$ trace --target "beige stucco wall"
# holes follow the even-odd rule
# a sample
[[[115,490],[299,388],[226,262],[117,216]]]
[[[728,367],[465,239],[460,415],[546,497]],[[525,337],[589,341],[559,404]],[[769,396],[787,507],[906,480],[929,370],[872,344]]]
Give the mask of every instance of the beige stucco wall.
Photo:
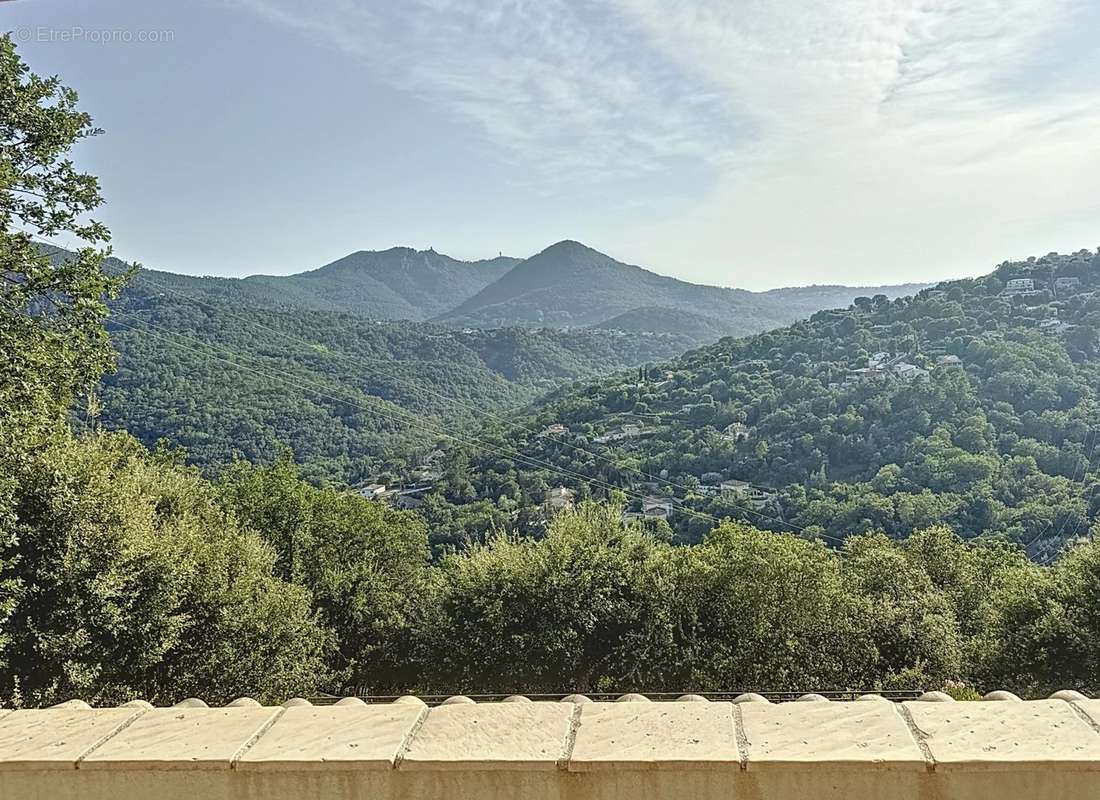
[[[0,800],[304,800],[494,800],[499,797],[532,800],[886,800],[1097,800],[1100,796],[1100,702],[1068,693],[1051,700],[1024,702],[1008,699],[968,703],[925,701],[894,703],[874,698],[850,702],[665,702],[575,703],[567,702],[451,703],[430,709],[416,701],[369,706],[357,701],[335,706],[260,707],[247,702],[223,709],[198,705],[156,709],[141,705],[91,710],[78,704],[42,710],[0,711]]]

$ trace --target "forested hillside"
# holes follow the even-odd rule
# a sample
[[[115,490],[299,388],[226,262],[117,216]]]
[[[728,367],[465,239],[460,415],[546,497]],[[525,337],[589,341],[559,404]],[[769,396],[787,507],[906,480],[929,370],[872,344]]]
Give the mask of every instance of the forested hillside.
[[[98,396],[98,422],[112,429],[126,429],[150,446],[162,438],[185,449],[191,462],[214,469],[240,457],[253,461],[269,461],[286,445],[305,466],[307,477],[319,482],[354,483],[432,447],[451,434],[469,429],[476,413],[500,413],[523,405],[562,382],[671,356],[682,351],[682,340],[669,336],[628,337],[608,332],[513,329],[461,332],[421,323],[372,322],[347,314],[313,311],[270,311],[192,300],[179,293],[145,293],[147,282],[125,293],[108,328],[118,355],[118,371],[106,378]]]
[[[948,282],[906,298],[863,297],[845,311],[821,311],[805,322],[744,339],[726,339],[649,370],[642,381],[635,373],[556,392],[500,439],[502,445],[542,464],[506,464],[498,456],[476,458],[469,474],[475,495],[522,508],[539,503],[544,487],[557,483],[602,495],[610,485],[624,488],[637,509],[643,494],[672,498],[676,508],[669,521],[680,540],[697,541],[717,518],[733,515],[770,528],[837,539],[877,529],[896,537],[941,521],[965,536],[998,535],[1026,545],[1033,557],[1049,557],[1067,542],[1087,534],[1099,507],[1093,491],[1098,474],[1100,409],[1097,337],[1100,321],[1100,255],[1083,251],[1003,264],[985,278]],[[552,423],[567,427],[561,435],[533,435]],[[721,486],[730,479],[748,482],[752,487]]]

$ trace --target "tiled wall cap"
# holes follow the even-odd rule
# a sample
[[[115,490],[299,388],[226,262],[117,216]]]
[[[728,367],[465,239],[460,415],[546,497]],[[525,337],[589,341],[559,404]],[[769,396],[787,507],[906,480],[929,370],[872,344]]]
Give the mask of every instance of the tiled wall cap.
[[[528,703],[532,702],[528,697],[521,695],[512,695],[504,698],[502,702],[509,703]]]
[[[929,702],[955,702],[954,698],[942,691],[927,691],[918,697],[918,701]]]
[[[475,704],[475,700],[463,695],[450,696],[440,704],[443,705],[452,705]]]
[[[307,699],[299,697],[295,697],[289,699],[282,703],[282,707],[289,708],[307,706],[312,706],[312,703]]]
[[[336,706],[365,706],[366,704],[363,700],[357,697],[344,697],[335,703]]]
[[[561,702],[579,705],[585,704],[593,702],[590,698],[582,694],[570,694],[562,699]]]
[[[260,703],[254,699],[249,697],[239,697],[228,704],[227,707],[233,708],[242,707],[261,707]]]
[[[648,697],[638,693],[626,693],[617,698],[616,702],[651,702]]]
[[[869,693],[861,695],[857,698],[857,701],[873,701],[890,702],[885,698],[879,694]]]
[[[148,701],[141,699],[136,699],[124,703],[122,707],[133,708],[152,709],[154,706]]]
[[[988,692],[982,699],[986,701],[999,701],[1022,702],[1021,698],[1014,693],[1002,690]]]
[[[683,702],[709,702],[708,698],[702,696],[697,694],[684,694],[677,698],[678,701]]]
[[[819,694],[813,693],[808,693],[797,698],[796,702],[829,702],[829,699]]]
[[[72,699],[52,706],[52,708],[69,709],[91,709],[91,706],[85,701],[77,699]]]
[[[768,699],[761,695],[756,693],[749,692],[738,695],[732,702],[736,704],[757,702],[770,703]]]
[[[181,701],[173,705],[174,708],[204,708],[208,707],[207,703],[201,699],[192,697]]]
[[[393,703],[400,704],[413,704],[421,706],[425,706],[426,704],[422,699],[413,695],[405,695],[396,699]]]
[[[1085,701],[1089,699],[1087,696],[1075,690],[1059,690],[1050,695],[1050,699],[1062,700],[1067,702],[1076,701]]]

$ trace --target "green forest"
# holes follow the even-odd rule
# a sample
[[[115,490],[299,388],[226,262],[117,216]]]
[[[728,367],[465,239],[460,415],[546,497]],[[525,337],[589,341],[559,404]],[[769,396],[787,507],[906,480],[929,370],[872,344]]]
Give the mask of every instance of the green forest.
[[[863,297],[847,310],[823,311],[791,326],[742,339],[729,338],[646,369],[558,389],[491,435],[495,452],[467,452],[468,466],[457,485],[440,484],[435,507],[449,508],[469,496],[493,500],[504,509],[535,509],[549,486],[560,483],[584,495],[609,497],[618,489],[633,509],[648,495],[672,500],[674,515],[654,526],[680,542],[697,542],[725,516],[838,544],[852,534],[878,531],[898,539],[930,525],[947,524],[963,538],[988,537],[1024,545],[1031,556],[1044,561],[1089,535],[1097,512],[1100,359],[1096,351],[1100,319],[1100,254],[1082,251],[1005,263],[983,278],[947,282],[905,298]],[[725,481],[745,481],[758,490],[755,502],[720,489]],[[521,513],[496,518],[522,532],[525,516]],[[1033,287],[1022,292],[1005,288],[1015,279]],[[564,426],[560,434],[537,435],[552,425]],[[634,435],[615,436],[626,425]]]
[[[163,436],[187,450],[189,461],[216,471],[238,458],[270,463],[283,445],[291,448],[313,482],[342,485],[362,482],[394,463],[403,465],[411,454],[428,452],[436,441],[468,431],[479,413],[498,413],[528,403],[562,381],[616,371],[630,365],[669,357],[683,350],[683,340],[670,335],[630,337],[604,331],[504,330],[455,331],[423,323],[371,321],[339,312],[267,310],[194,299],[158,282],[161,278],[140,273],[139,285],[122,293],[107,324],[117,355],[117,371],[106,377],[96,395],[97,422],[111,429],[127,430],[150,447]]]
[[[201,472],[172,442],[151,443],[150,412],[133,406],[141,439],[102,422],[101,380],[121,363],[108,332],[163,315],[214,344],[221,336],[291,375],[303,367],[263,335],[248,341],[229,319],[168,302],[111,312],[131,275],[108,267],[110,232],[92,216],[103,202],[99,179],[77,167],[71,150],[99,130],[62,81],[30,74],[8,36],[0,41],[0,287],[0,702],[9,707],[46,705],[74,698],[109,704],[142,697],[160,705],[196,695],[216,704],[244,694],[266,702],[321,692],[477,692],[943,688],[964,699],[995,687],[1034,697],[1059,688],[1100,691],[1100,546],[1085,540],[1038,563],[1020,545],[1037,515],[1077,537],[1088,531],[1094,398],[1092,301],[1087,292],[1098,266],[1088,253],[1005,266],[993,276],[903,301],[868,300],[781,331],[696,351],[666,365],[559,390],[520,423],[567,423],[569,436],[588,436],[631,416],[660,432],[609,442],[639,467],[667,469],[676,481],[706,470],[784,487],[768,516],[802,523],[807,531],[789,533],[774,519],[747,524],[737,503],[716,526],[622,524],[623,505],[636,503],[631,472],[603,473],[608,486],[523,532],[518,526],[549,475],[512,444],[594,473],[603,468],[561,451],[563,434],[530,440],[511,427],[485,433],[496,445],[446,447],[438,485],[419,514],[310,481],[287,451],[260,465],[239,457],[216,474]],[[849,370],[880,349],[928,365],[928,382],[843,385]],[[1060,275],[1078,268],[1080,295],[1003,297],[1001,285],[1015,275]],[[378,334],[298,327],[273,314],[264,323],[364,346],[399,347]],[[37,243],[61,235],[85,243],[59,263]],[[727,448],[710,442],[727,421],[740,421],[750,432]],[[814,502],[875,508],[835,524]],[[157,391],[186,411],[201,399],[167,381]],[[933,504],[895,528],[903,495]],[[1057,308],[1068,329],[1054,333],[1041,327]],[[940,353],[958,355],[963,364],[931,368]],[[217,448],[244,453],[228,428]],[[254,380],[255,397],[286,390]],[[241,380],[230,364],[213,382]],[[716,511],[715,501],[684,499]]]

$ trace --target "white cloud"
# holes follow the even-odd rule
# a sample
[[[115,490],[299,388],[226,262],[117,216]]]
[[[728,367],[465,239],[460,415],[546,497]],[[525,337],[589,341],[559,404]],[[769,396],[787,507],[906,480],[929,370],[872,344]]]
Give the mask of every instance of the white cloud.
[[[299,0],[240,0],[259,14],[323,38],[369,63],[375,73],[477,124],[484,134],[544,180],[600,180],[661,169],[670,158],[707,159],[720,153],[729,132],[712,124],[722,114],[723,97],[686,92],[681,67],[667,58],[638,58],[637,40],[593,5],[562,0],[484,0],[475,3],[452,0],[407,0],[390,4],[344,2],[320,4]]]
[[[642,230],[628,218],[608,219],[605,242],[626,258],[699,280],[756,286],[817,280],[886,281],[981,271],[1000,258],[1091,243],[1081,238],[1100,225],[1094,194],[1100,175],[1100,79],[1088,70],[1052,72],[1050,55],[1076,26],[1100,21],[1098,7],[1081,0],[606,0],[407,0],[385,5],[347,0],[322,6],[301,0],[240,0],[264,15],[316,35],[369,62],[375,72],[472,122],[539,182],[583,200],[592,186],[642,174],[661,177],[688,164],[713,176],[713,186],[673,218]]]

